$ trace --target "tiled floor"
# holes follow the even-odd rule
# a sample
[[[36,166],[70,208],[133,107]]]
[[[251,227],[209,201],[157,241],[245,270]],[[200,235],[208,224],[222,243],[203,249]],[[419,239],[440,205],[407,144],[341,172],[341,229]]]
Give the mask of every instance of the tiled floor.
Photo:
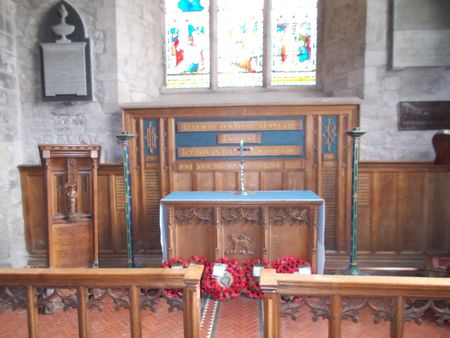
[[[202,317],[201,334],[202,338],[241,338],[255,338],[262,337],[262,302],[243,297],[224,303],[212,299],[205,303]],[[183,337],[183,315],[181,311],[169,312],[167,304],[162,299],[155,312],[146,309],[141,312],[143,337]],[[88,314],[91,336],[112,338],[119,337],[129,337],[129,315],[128,310],[115,311],[113,303],[109,301],[102,312],[95,309],[90,309]],[[77,310],[64,311],[59,309],[55,314],[39,315],[38,320],[38,327],[39,337],[51,338],[78,337],[77,328]],[[311,319],[311,314],[308,308],[304,307],[297,314],[299,319],[295,321],[288,317],[283,317],[281,323],[282,337],[290,338],[299,337],[327,337],[328,329],[328,321],[320,319],[314,323]],[[358,337],[370,338],[389,337],[389,323],[383,322],[377,325],[373,325],[371,313],[367,310],[361,312],[359,323],[354,323],[350,320],[342,321],[342,337]],[[26,311],[22,310],[0,312],[0,338],[12,338],[27,337]],[[439,327],[428,316],[421,326],[409,322],[405,323],[405,338],[411,338],[425,337],[430,338],[450,338],[450,325]]]

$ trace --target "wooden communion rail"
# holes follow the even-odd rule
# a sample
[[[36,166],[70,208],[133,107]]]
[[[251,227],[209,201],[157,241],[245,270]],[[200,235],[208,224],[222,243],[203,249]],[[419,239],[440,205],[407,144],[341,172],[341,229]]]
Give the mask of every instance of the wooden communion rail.
[[[92,303],[99,302],[107,295],[111,297],[130,309],[130,325],[131,337],[141,337],[141,321],[140,308],[143,303],[151,307],[163,293],[157,291],[154,295],[141,291],[152,289],[184,289],[184,302],[167,303],[172,307],[183,308],[184,337],[200,337],[200,282],[204,267],[200,265],[192,265],[185,269],[167,269],[159,268],[137,269],[0,269],[0,308],[27,308],[28,332],[29,337],[37,337],[37,329],[38,307],[46,306],[51,299],[55,295],[62,299],[64,304],[69,303],[78,310],[78,327],[79,337],[89,337],[87,307],[98,305]]]
[[[0,310],[5,309],[27,308],[28,337],[37,337],[38,309],[42,311],[55,298],[60,299],[64,306],[78,309],[78,331],[80,337],[90,337],[87,310],[94,306],[100,306],[106,297],[111,297],[113,301],[130,310],[130,329],[131,337],[142,337],[140,309],[144,306],[153,307],[163,294],[161,289],[184,289],[184,301],[166,298],[169,306],[183,309],[184,337],[200,337],[200,285],[203,269],[201,265],[192,265],[185,269],[163,269],[159,268],[133,269],[0,269]],[[450,324],[450,278],[444,278],[316,275],[304,276],[289,274],[278,274],[272,269],[264,269],[261,276],[261,286],[265,293],[264,304],[264,338],[280,338],[280,316],[287,315],[294,317],[299,306],[307,306],[312,309],[313,320],[319,317],[328,318],[328,337],[341,337],[341,320],[348,318],[357,319],[359,310],[367,306],[373,311],[375,322],[382,320],[390,320],[390,337],[404,337],[404,320],[420,320],[428,309],[432,310],[439,325]],[[286,296],[301,296],[301,302],[286,301]]]
[[[401,277],[373,276],[312,275],[306,276],[276,273],[274,269],[266,269],[262,271],[260,284],[265,293],[264,300],[264,337],[269,338],[280,338],[280,315],[293,315],[298,307],[305,305],[312,309],[313,320],[322,317],[328,319],[328,336],[334,338],[341,338],[341,320],[347,318],[357,319],[359,310],[367,305],[375,314],[374,320],[377,324],[381,319],[390,321],[390,337],[395,338],[403,337],[405,320],[419,320],[429,308],[433,309],[438,325],[450,324],[450,278]],[[283,300],[283,296],[300,296],[304,301],[297,304]]]

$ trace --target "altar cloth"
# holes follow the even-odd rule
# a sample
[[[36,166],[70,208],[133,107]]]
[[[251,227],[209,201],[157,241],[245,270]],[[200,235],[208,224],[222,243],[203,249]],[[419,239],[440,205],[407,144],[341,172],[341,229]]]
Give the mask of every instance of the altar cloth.
[[[259,201],[264,202],[270,201],[277,202],[318,202],[318,218],[317,269],[317,273],[324,274],[325,258],[325,247],[324,243],[325,237],[325,201],[319,196],[312,191],[302,190],[281,190],[279,191],[249,191],[247,195],[242,195],[236,192],[224,191],[195,191],[173,192],[161,199],[160,208],[160,225],[162,257],[163,261],[168,260],[167,239],[167,229],[165,217],[165,203],[176,202],[206,202],[238,202],[242,201],[257,202]]]

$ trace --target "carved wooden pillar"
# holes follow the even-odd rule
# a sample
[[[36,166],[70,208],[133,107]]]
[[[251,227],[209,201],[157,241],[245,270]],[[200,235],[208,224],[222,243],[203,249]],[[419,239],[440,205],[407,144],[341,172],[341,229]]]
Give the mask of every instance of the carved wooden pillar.
[[[45,170],[47,205],[48,237],[48,266],[53,267],[98,267],[98,218],[97,175],[98,163],[101,149],[99,145],[56,145],[39,145],[40,154]]]

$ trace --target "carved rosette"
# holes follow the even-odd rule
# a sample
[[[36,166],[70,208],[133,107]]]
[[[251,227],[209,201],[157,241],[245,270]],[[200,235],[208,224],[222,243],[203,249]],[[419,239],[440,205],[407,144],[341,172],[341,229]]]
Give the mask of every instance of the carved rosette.
[[[324,319],[330,319],[331,317],[331,311],[330,307],[331,301],[331,297],[329,296],[316,297],[312,296],[305,296],[307,297],[303,297],[305,304],[311,309],[312,315],[312,319],[315,323],[320,317]]]
[[[78,303],[79,305],[76,289],[47,289],[37,288],[36,292],[38,296],[37,305],[39,312],[44,313],[52,313],[58,308],[62,307],[65,311],[71,308],[78,308]]]
[[[0,289],[0,312],[4,310],[13,309],[11,310],[16,310],[20,308],[27,308],[27,288],[11,288],[5,287]]]
[[[416,324],[421,324],[423,320],[423,317],[426,311],[431,307],[432,301],[430,300],[424,300],[406,299],[405,302],[404,316],[404,320],[407,321],[414,320]]]
[[[367,300],[366,298],[354,297],[342,297],[342,318],[344,319],[348,319],[350,318],[356,324],[359,320],[359,316],[360,310],[366,306],[367,304]]]
[[[175,210],[175,218],[179,224],[187,225],[188,224],[192,224],[195,219],[200,224],[213,224],[214,219],[214,215],[213,208],[197,208],[193,207],[184,208],[180,208],[176,207]]]
[[[290,222],[294,224],[310,224],[309,217],[309,208],[270,208],[269,217],[271,224],[278,225],[283,225],[287,222]]]
[[[221,211],[222,219],[223,223],[227,225],[237,224],[241,219],[248,224],[261,224],[262,220],[262,212],[261,208],[222,208],[222,213]]]
[[[436,321],[439,326],[444,326],[442,325],[449,324],[450,326],[450,300],[433,300],[431,304],[431,308],[434,312],[436,319]]]
[[[372,311],[374,316],[373,320],[374,324],[380,324],[381,320],[388,321],[392,321],[394,318],[394,302],[393,298],[372,298],[367,300],[367,305]]]

